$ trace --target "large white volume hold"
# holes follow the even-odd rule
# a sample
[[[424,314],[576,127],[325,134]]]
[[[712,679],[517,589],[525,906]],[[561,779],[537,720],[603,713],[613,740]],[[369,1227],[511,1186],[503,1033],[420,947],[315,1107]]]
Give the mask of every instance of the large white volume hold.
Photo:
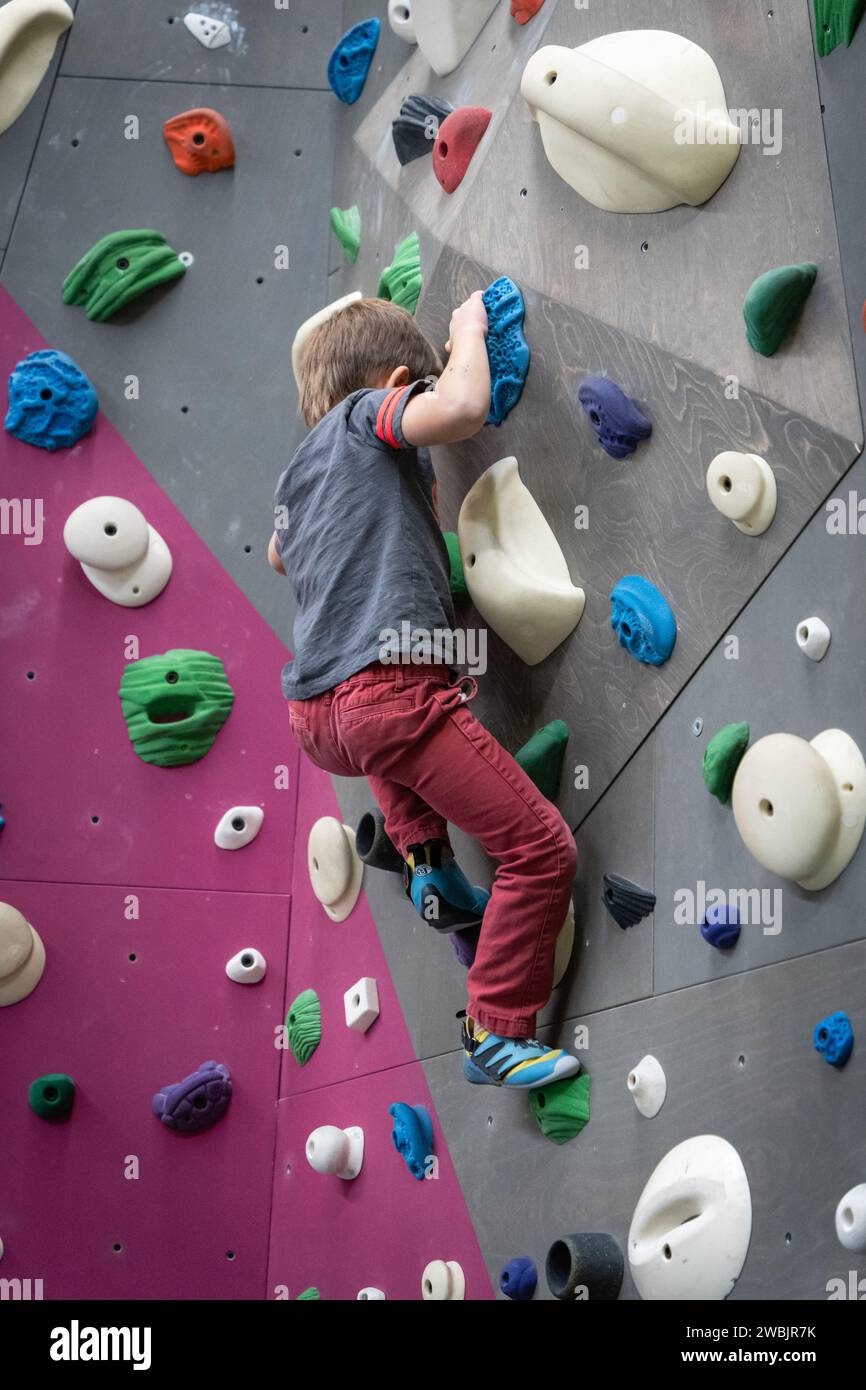
[[[231,39],[230,29],[225,22],[200,13],[190,12],[184,18],[184,23],[187,29],[208,49],[215,49],[228,45]]]
[[[585,592],[572,584],[568,566],[553,533],[532,495],[520,480],[517,459],[511,456],[494,463],[480,476],[465,497],[458,517],[458,538],[466,583],[473,602],[482,618],[528,666],[540,663],[565,639],[581,619],[585,605]]]
[[[343,825],[333,817],[321,817],[311,828],[308,841],[308,869],[313,892],[332,921],[341,922],[349,916],[360,894],[364,866],[355,849],[355,832],[351,827]]]
[[[99,593],[117,605],[131,608],[144,606],[159,596],[168,583],[172,570],[172,556],[165,542],[134,504],[123,498],[100,496],[84,502],[69,515],[64,526],[63,539],[68,551],[81,565],[82,571]]]
[[[58,39],[74,22],[74,13],[65,0],[9,0],[0,9],[0,135],[12,125],[28,105],[45,75],[52,60]]]
[[[375,978],[363,977],[344,994],[344,1005],[346,1025],[352,1030],[365,1033],[379,1016],[379,1004],[377,984]]]
[[[726,451],[716,456],[709,466],[706,477],[707,492],[714,507],[731,521],[744,535],[757,536],[765,533],[774,518],[777,505],[777,488],[774,474],[769,464],[758,455]]]
[[[257,837],[263,823],[264,815],[263,808],[256,806],[237,806],[226,811],[215,828],[214,835],[215,844],[221,849],[232,851],[245,847]]]
[[[425,1268],[422,1275],[422,1301],[463,1301],[465,1294],[465,1277],[461,1266],[458,1262],[437,1260],[429,1263]]]
[[[416,40],[425,58],[438,76],[445,76],[457,68],[477,38],[497,4],[499,0],[411,0]]]
[[[264,978],[267,968],[266,958],[257,950],[253,948],[247,948],[230,959],[226,965],[226,974],[232,981],[243,984],[257,984]]]
[[[627,1078],[628,1089],[640,1113],[646,1117],[651,1118],[658,1114],[666,1098],[666,1077],[663,1069],[657,1059],[651,1055],[647,1055],[632,1069]]]
[[[751,1238],[752,1210],[748,1179],[737,1151],[725,1140],[717,1136],[699,1136],[680,1143],[661,1160],[647,1183],[635,1209],[628,1237],[628,1259],[635,1284],[643,1300],[723,1300],[730,1294],[743,1268]]]
[[[304,350],[309,339],[315,329],[346,307],[362,298],[362,293],[358,290],[344,296],[318,311],[304,322],[297,330],[293,343],[291,354],[293,372],[296,383],[300,388],[300,366]]]
[[[417,39],[412,11],[412,6],[415,0],[388,0],[388,21],[393,32],[406,43],[412,45],[417,44]]]
[[[796,641],[801,651],[813,661],[820,662],[826,654],[830,644],[831,636],[830,629],[822,620],[816,617],[812,617],[803,620],[797,624],[795,632]]]
[[[332,1175],[344,1180],[354,1180],[361,1171],[364,1151],[364,1131],[358,1127],[343,1129],[333,1126],[321,1126],[309,1135],[306,1145],[306,1157],[311,1167],[320,1174]]]
[[[838,1205],[835,1218],[837,1235],[840,1242],[845,1248],[859,1252],[866,1251],[866,1184],[859,1184],[845,1194]]]

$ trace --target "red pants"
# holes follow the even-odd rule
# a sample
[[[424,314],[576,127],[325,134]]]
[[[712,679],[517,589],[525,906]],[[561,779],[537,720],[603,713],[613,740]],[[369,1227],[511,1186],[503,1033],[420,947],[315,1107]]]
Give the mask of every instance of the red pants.
[[[447,821],[477,840],[497,865],[491,900],[486,908],[475,960],[468,976],[468,1015],[496,1034],[515,1037],[533,1036],[536,1014],[548,1001],[552,987],[556,939],[568,909],[577,860],[574,838],[557,808],[544,798],[524,771],[470,713],[459,685],[450,684],[449,672],[442,666],[388,666],[375,664],[317,697],[289,703],[290,724],[296,741],[318,767],[338,776],[366,776],[385,818],[387,832],[402,856],[408,845],[435,838],[448,842]]]

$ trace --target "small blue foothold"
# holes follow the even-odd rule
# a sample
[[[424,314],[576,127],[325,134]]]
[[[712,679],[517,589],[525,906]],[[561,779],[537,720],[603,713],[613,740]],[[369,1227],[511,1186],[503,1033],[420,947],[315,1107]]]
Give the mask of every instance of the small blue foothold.
[[[420,1181],[424,1180],[428,1162],[434,1151],[433,1125],[428,1112],[422,1105],[413,1106],[400,1102],[390,1105],[389,1114],[394,1120],[392,1139],[396,1149],[403,1157],[412,1176]]]
[[[2,803],[0,803],[0,832],[4,829],[6,824],[5,819],[2,814]]]
[[[4,428],[22,442],[53,452],[61,448],[71,447],[92,428],[98,409],[97,395],[87,377],[70,357],[54,348],[34,352],[17,364],[9,377],[9,406]]]
[[[736,908],[723,904],[708,908],[700,928],[703,938],[711,945],[721,950],[731,949],[738,941],[741,931],[739,914]]]
[[[491,407],[486,423],[500,426],[521,397],[529,369],[531,353],[523,331],[525,308],[522,292],[509,277],[500,277],[483,293],[483,300],[488,316],[487,346],[491,378]]]
[[[815,1026],[813,1037],[814,1047],[829,1064],[837,1068],[843,1067],[850,1057],[853,1048],[854,1038],[852,1025],[845,1012],[839,1011],[823,1019]]]
[[[371,18],[353,26],[340,40],[330,57],[328,65],[328,81],[331,88],[340,101],[350,105],[355,103],[362,93],[378,42],[380,33],[380,22],[378,18]]]
[[[674,614],[662,593],[650,582],[641,576],[628,575],[618,582],[610,596],[612,605],[611,626],[616,633],[620,644],[643,664],[663,665],[671,656],[676,642],[677,630]]]
[[[587,377],[579,388],[578,397],[603,449],[610,457],[621,459],[634,452],[638,443],[652,435],[652,423],[614,381],[601,377]]]
[[[531,1258],[525,1256],[511,1259],[501,1272],[499,1283],[500,1291],[513,1301],[528,1301],[532,1299],[537,1286],[537,1270],[535,1264]]]

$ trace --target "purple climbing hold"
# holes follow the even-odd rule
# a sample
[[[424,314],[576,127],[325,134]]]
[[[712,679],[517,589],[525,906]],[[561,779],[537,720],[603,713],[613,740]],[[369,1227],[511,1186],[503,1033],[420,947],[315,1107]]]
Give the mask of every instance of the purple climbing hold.
[[[486,423],[500,426],[520,399],[529,370],[531,353],[523,331],[525,308],[523,297],[517,285],[509,277],[500,277],[490,285],[483,295],[483,300],[488,316],[487,346],[491,378],[491,407]]]
[[[711,945],[721,950],[731,949],[737,942],[741,931],[739,914],[736,908],[723,904],[708,908],[700,928],[703,938]]]
[[[530,1257],[524,1256],[511,1259],[501,1272],[499,1282],[500,1291],[513,1301],[528,1301],[532,1299],[537,1286],[537,1270],[534,1262]]]
[[[176,1083],[169,1084],[154,1096],[152,1104],[154,1113],[167,1127],[185,1134],[199,1133],[212,1127],[226,1113],[232,1094],[231,1075],[227,1067],[214,1061],[204,1061],[193,1074]]]
[[[381,25],[378,18],[370,18],[354,26],[342,37],[331,55],[328,65],[328,83],[335,94],[344,104],[354,104],[362,93],[379,39]]]
[[[829,1064],[837,1068],[843,1067],[850,1057],[853,1048],[854,1038],[852,1025],[847,1015],[841,1010],[820,1021],[814,1030],[813,1039],[814,1047]]]
[[[469,970],[474,962],[480,935],[480,925],[459,930],[452,933],[450,938],[456,956],[460,964]]]
[[[424,1106],[418,1105],[414,1106],[401,1102],[390,1105],[389,1114],[394,1122],[392,1140],[396,1149],[403,1157],[412,1176],[422,1182],[427,1174],[427,1166],[434,1153],[434,1135],[430,1115]]]
[[[614,381],[601,377],[587,377],[579,388],[578,397],[603,449],[610,457],[621,459],[634,452],[639,442],[652,435],[652,423]]]

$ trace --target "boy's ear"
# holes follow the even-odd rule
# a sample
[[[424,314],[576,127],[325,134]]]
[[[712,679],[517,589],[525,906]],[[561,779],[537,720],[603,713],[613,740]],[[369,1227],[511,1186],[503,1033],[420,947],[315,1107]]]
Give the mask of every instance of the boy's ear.
[[[394,370],[390,375],[386,384],[386,389],[390,389],[403,386],[409,384],[410,380],[410,374],[407,365],[402,365]]]

